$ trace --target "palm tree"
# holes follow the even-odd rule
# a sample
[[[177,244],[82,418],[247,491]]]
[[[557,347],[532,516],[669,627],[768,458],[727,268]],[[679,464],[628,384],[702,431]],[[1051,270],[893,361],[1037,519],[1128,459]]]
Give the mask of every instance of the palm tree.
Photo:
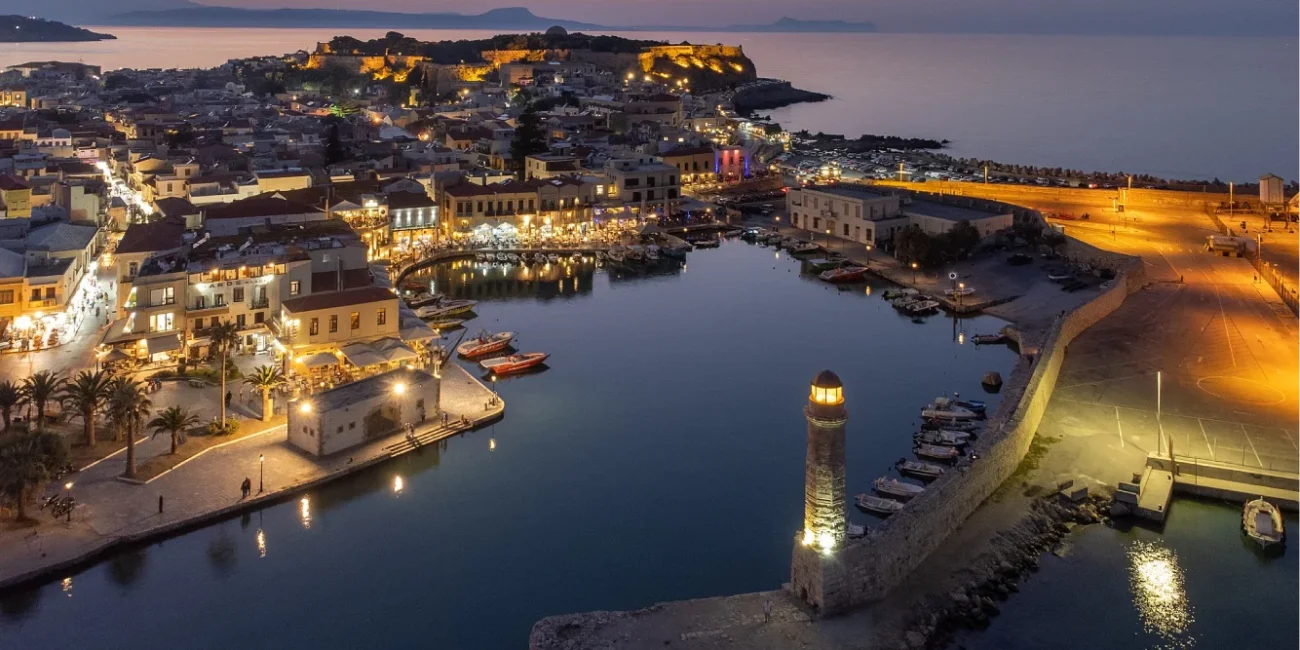
[[[20,390],[25,398],[35,406],[36,412],[36,430],[44,432],[45,409],[46,403],[55,398],[67,381],[60,377],[58,372],[44,370],[24,379]]]
[[[219,324],[211,329],[210,336],[211,345],[219,356],[220,364],[220,393],[219,397],[220,411],[220,421],[223,428],[226,426],[227,412],[225,397],[227,390],[226,386],[227,380],[227,363],[230,351],[239,341],[238,328],[232,323],[228,321]]]
[[[24,399],[20,386],[16,384],[11,380],[6,380],[0,383],[0,415],[3,419],[3,429],[6,433],[10,429],[13,409],[22,404]]]
[[[110,419],[120,434],[125,432],[127,441],[127,466],[124,476],[132,479],[135,475],[135,435],[144,419],[149,414],[152,404],[140,383],[124,377],[113,378],[107,409]]]
[[[86,444],[92,447],[96,444],[95,427],[95,415],[103,407],[109,396],[111,379],[105,371],[81,371],[74,380],[67,382],[59,398],[80,414],[83,422]]]
[[[182,407],[176,406],[171,406],[161,412],[148,422],[147,426],[152,429],[154,436],[166,431],[170,434],[171,444],[170,454],[175,455],[180,442],[181,432],[188,428],[198,424],[200,419]]]
[[[66,461],[67,451],[61,437],[55,434],[29,432],[11,439],[0,447],[0,491],[15,501],[18,521],[27,519],[25,508],[33,489],[50,480]]]
[[[253,374],[244,380],[245,384],[261,391],[262,397],[262,421],[270,421],[272,414],[270,399],[270,391],[286,382],[283,371],[276,367],[271,365],[262,365]]]

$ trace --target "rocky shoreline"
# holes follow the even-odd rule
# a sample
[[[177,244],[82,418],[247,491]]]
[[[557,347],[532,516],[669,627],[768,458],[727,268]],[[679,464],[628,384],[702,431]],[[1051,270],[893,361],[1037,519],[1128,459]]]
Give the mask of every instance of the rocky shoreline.
[[[969,569],[970,578],[965,584],[919,610],[905,629],[902,640],[894,645],[900,650],[936,650],[946,647],[962,629],[983,630],[1000,612],[999,603],[1019,591],[1018,584],[1025,576],[1038,570],[1041,556],[1045,553],[1060,551],[1064,538],[1079,526],[1108,522],[1106,507],[1110,500],[1109,495],[1088,495],[1076,503],[1057,494],[1033,499],[1027,513],[1012,526],[997,533],[989,550],[979,556]]]

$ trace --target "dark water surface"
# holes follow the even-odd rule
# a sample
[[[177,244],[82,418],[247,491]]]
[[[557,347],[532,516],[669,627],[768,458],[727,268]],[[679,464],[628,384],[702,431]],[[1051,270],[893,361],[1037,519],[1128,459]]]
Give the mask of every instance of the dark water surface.
[[[665,275],[621,278],[581,263],[520,271],[467,265],[439,270],[437,290],[482,299],[474,326],[517,331],[520,350],[552,353],[548,371],[497,383],[508,407],[501,423],[309,493],[306,506],[296,500],[118,556],[67,579],[5,599],[0,608],[0,648],[367,647],[520,648],[535,620],[546,615],[584,610],[634,608],[661,601],[775,588],[788,578],[791,542],[801,522],[805,429],[801,411],[812,376],[825,367],[841,374],[850,415],[848,427],[849,491],[862,492],[907,451],[919,406],[944,390],[980,395],[979,378],[990,369],[1009,374],[1015,356],[1005,348],[958,344],[955,333],[995,332],[1003,323],[987,316],[959,322],[939,314],[917,325],[861,285],[843,292],[803,275],[785,254],[737,241],[690,255],[688,267]]]

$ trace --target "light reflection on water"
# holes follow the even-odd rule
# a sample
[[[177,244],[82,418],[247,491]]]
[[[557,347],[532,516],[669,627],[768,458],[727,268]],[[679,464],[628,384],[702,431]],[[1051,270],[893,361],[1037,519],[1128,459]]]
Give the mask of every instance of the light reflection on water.
[[[1130,582],[1134,603],[1146,631],[1160,638],[1163,643],[1157,647],[1173,649],[1189,648],[1195,644],[1195,637],[1186,635],[1194,618],[1185,590],[1183,570],[1179,565],[1177,556],[1172,550],[1157,542],[1135,541],[1127,551],[1130,568]]]

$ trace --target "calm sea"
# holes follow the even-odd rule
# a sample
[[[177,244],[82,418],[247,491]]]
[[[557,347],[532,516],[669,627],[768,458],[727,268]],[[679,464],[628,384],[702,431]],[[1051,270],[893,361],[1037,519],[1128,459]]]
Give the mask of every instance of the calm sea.
[[[785,107],[772,115],[787,128],[855,135],[866,133],[950,139],[952,154],[1025,164],[1150,174],[1176,178],[1251,181],[1270,171],[1290,179],[1300,177],[1296,42],[1296,38],[893,34],[795,34],[677,33],[629,33],[632,37],[741,44],[763,75],[791,80],[799,87],[832,94],[834,101]],[[81,60],[108,68],[214,66],[233,58],[309,49],[341,32],[337,29],[228,29],[102,27],[120,40],[96,43],[0,45],[0,66],[41,59]],[[409,30],[410,35],[427,40],[480,38],[492,32]],[[359,38],[380,37],[385,30],[351,30]]]

